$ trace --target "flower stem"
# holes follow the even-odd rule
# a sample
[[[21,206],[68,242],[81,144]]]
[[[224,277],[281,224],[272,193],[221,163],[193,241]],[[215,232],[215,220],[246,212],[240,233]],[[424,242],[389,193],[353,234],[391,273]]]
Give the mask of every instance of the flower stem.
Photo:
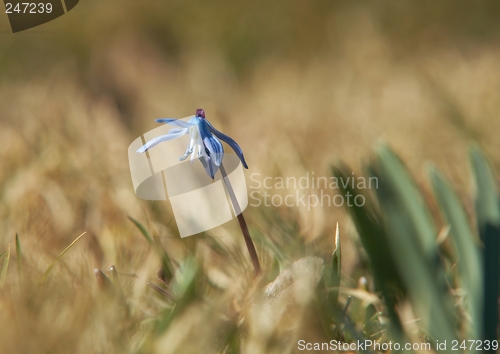
[[[238,220],[239,224],[241,230],[254,268],[255,274],[257,276],[261,274],[261,268],[260,264],[254,244],[250,236],[249,230],[235,194],[228,177],[225,168],[221,162],[220,169],[221,173],[223,177],[223,182],[229,195],[232,205],[233,203],[234,210]]]
[[[254,267],[255,275],[257,276],[261,274],[261,268],[259,260],[256,251],[255,247],[251,238],[249,232],[245,219],[242,213],[241,213],[237,216],[239,223],[240,227],[242,231],[246,244],[248,250]]]

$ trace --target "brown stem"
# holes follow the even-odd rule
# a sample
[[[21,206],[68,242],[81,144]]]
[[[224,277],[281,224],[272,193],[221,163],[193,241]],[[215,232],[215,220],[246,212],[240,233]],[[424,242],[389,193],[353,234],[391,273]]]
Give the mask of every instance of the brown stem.
[[[261,268],[260,264],[254,244],[252,240],[244,217],[228,177],[225,168],[221,162],[220,168],[223,179],[224,186],[225,186],[228,193],[238,219],[241,230],[254,268],[255,274],[257,276],[261,274]]]
[[[239,223],[240,227],[242,231],[245,241],[248,250],[254,267],[256,277],[257,276],[261,274],[261,268],[259,260],[256,251],[255,247],[251,238],[250,235],[246,222],[242,213],[241,213],[237,216]]]

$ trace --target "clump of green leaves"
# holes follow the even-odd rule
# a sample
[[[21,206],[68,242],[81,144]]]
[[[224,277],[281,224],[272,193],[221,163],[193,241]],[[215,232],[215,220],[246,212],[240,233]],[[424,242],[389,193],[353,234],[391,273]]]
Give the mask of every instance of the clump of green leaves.
[[[452,251],[447,252],[443,243],[438,242],[438,217],[434,217],[431,207],[405,165],[390,148],[383,146],[377,150],[375,158],[366,168],[366,175],[378,179],[378,186],[372,195],[364,194],[365,205],[348,207],[363,246],[369,257],[376,287],[385,302],[385,311],[391,323],[390,329],[393,337],[403,340],[408,337],[404,330],[397,309],[398,302],[409,301],[424,333],[431,344],[441,341],[486,339],[493,340],[497,338],[498,320],[500,233],[500,214],[497,184],[491,167],[483,152],[477,146],[470,149],[470,157],[474,186],[476,224],[469,222],[465,209],[450,184],[436,168],[432,167],[428,171],[434,197],[444,223],[443,228],[449,227],[449,239],[446,243]],[[362,191],[352,186],[346,186],[340,191],[345,197],[348,193],[352,196],[361,195]],[[346,167],[333,167],[333,173],[336,177],[345,179],[348,175]],[[462,294],[458,302],[455,294]],[[457,264],[457,268],[448,266]]]

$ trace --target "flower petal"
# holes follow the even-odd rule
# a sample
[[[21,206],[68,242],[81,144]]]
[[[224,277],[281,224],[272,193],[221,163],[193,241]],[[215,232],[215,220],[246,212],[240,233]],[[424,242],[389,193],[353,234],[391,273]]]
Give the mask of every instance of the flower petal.
[[[169,134],[173,134],[178,133],[185,130],[187,128],[174,128],[170,130],[169,129]]]
[[[173,133],[171,132],[168,134],[159,136],[150,140],[143,146],[137,150],[138,153],[142,153],[155,146],[161,142],[172,140],[182,136],[186,134],[188,130],[188,129],[185,128]]]
[[[177,126],[184,128],[188,128],[195,125],[195,124],[184,121],[184,120],[172,118],[162,118],[160,119],[159,119],[154,120],[158,123],[165,123]]]
[[[191,156],[191,162],[193,161],[194,157],[194,149],[196,144],[196,140],[197,140],[192,134],[190,140],[187,150],[186,148],[186,150],[184,155],[180,157],[179,156],[179,161],[184,161],[190,154]],[[190,129],[192,129],[191,127]]]
[[[204,155],[200,157],[200,160],[205,169],[207,174],[213,179],[214,179],[214,177],[219,168],[219,166],[214,164],[214,163],[210,156],[208,155]]]
[[[210,131],[213,134],[226,143],[232,148],[239,158],[246,169],[248,169],[248,166],[245,160],[242,149],[240,147],[232,138],[226,135],[219,131],[215,128],[207,121],[205,120]]]
[[[209,137],[206,137],[203,141],[205,147],[209,150],[211,159],[215,165],[219,166],[222,162],[224,154],[222,143],[221,144],[220,140],[213,136]]]
[[[222,144],[219,139],[212,135],[207,124],[207,121],[204,119],[199,121],[199,129],[201,137],[205,146],[208,150],[212,161],[216,166],[220,166],[223,158],[224,152]]]

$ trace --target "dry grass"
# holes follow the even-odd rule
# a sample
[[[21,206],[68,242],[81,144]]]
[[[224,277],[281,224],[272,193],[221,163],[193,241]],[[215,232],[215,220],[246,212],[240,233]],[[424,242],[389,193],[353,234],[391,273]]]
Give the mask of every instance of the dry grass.
[[[294,351],[296,339],[323,340],[319,324],[313,319],[310,301],[299,299],[293,311],[278,315],[275,323],[266,318],[266,300],[259,289],[272,279],[272,253],[261,245],[259,249],[266,275],[259,285],[253,283],[250,263],[235,221],[194,238],[180,240],[168,204],[138,200],[134,193],[128,171],[127,147],[134,138],[155,126],[154,118],[187,116],[202,106],[213,124],[236,139],[244,150],[251,170],[265,176],[303,176],[307,171],[328,177],[330,164],[341,158],[357,172],[376,142],[387,141],[403,158],[420,183],[426,183],[421,169],[430,160],[439,166],[452,181],[466,203],[472,203],[466,189],[470,184],[465,153],[467,144],[475,138],[485,147],[498,171],[500,167],[500,119],[500,41],[484,28],[485,34],[475,34],[474,22],[463,30],[441,11],[452,6],[450,1],[435,9],[426,2],[408,29],[388,2],[363,6],[340,1],[331,6],[294,2],[289,6],[260,4],[263,8],[220,1],[215,6],[152,2],[123,5],[85,1],[69,14],[46,27],[54,32],[2,37],[4,65],[0,88],[0,251],[12,250],[6,280],[0,291],[0,353],[169,352],[216,352],[232,329],[244,334],[241,345],[246,353]],[[296,244],[283,243],[285,266],[308,254],[329,259],[333,248],[334,224],[342,222],[344,286],[354,290],[360,275],[367,275],[348,219],[341,208],[250,208],[245,211],[252,233],[279,240],[295,239]],[[196,259],[201,279],[194,299],[161,334],[150,330],[154,323],[164,321],[171,303],[146,285],[146,280],[154,281],[159,260],[127,216],[140,220],[152,234],[158,237],[175,262]],[[116,264],[123,294],[118,297],[99,288],[93,268],[106,270]],[[55,257],[83,231],[88,232],[56,265],[44,284],[37,281]],[[23,280],[16,274],[15,233],[19,234],[23,252]],[[487,13],[496,11],[495,5],[487,3],[478,16],[495,28]],[[212,240],[223,242],[223,255],[215,253]],[[460,15],[468,19],[468,6],[456,5]],[[401,8],[403,19],[411,19],[412,7]]]

